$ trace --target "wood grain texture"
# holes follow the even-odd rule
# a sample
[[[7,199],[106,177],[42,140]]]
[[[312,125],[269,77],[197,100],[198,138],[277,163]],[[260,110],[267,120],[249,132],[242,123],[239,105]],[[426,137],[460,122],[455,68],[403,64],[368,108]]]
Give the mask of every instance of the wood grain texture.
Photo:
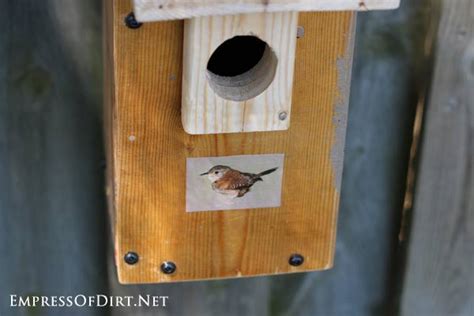
[[[298,13],[294,12],[280,13],[252,14],[240,15],[205,17],[186,20],[184,26],[184,51],[183,72],[182,117],[184,129],[191,134],[207,134],[264,131],[284,130],[288,129],[290,120],[295,56]],[[276,72],[270,85],[265,91],[254,98],[243,101],[232,101],[221,98],[210,85],[206,69],[209,59],[215,50],[225,41],[239,35],[248,35],[255,36],[267,43],[277,58]],[[253,72],[246,81],[257,82],[262,82],[261,77],[273,71],[271,62],[267,62],[262,68],[260,72],[253,71],[256,67],[247,72]],[[285,120],[279,120],[279,114],[284,112],[288,115]],[[224,83],[227,88],[230,83]],[[243,80],[239,80],[240,87]]]
[[[143,21],[154,21],[184,19],[193,17],[206,16],[227,15],[247,13],[277,12],[294,11],[361,11],[387,9],[396,9],[399,5],[401,0],[366,0],[362,1],[358,0],[270,0],[266,1],[256,0],[243,0],[237,1],[225,0],[133,0],[134,6],[134,11],[138,20]]]
[[[333,163],[334,155],[341,157],[344,138],[335,134],[338,128],[344,128],[348,97],[339,90],[342,77],[346,88],[350,77],[344,75],[350,68],[354,18],[352,13],[323,13],[303,15],[301,24],[309,31],[304,40],[298,43],[294,95],[294,126],[286,132],[277,132],[192,136],[185,133],[180,122],[180,105],[183,23],[178,21],[143,25],[139,30],[131,30],[123,26],[123,18],[131,9],[127,0],[113,2],[113,35],[114,70],[115,86],[115,100],[112,119],[113,143],[114,192],[116,261],[121,282],[126,283],[164,282],[213,278],[236,277],[327,269],[332,266],[335,241],[335,227],[339,197],[337,180],[340,176],[340,168]],[[286,153],[282,208],[218,212],[185,213],[185,158],[267,153]],[[179,266],[175,275],[163,275],[158,268],[163,260],[172,260]],[[124,264],[123,255],[132,249],[142,256],[138,264],[131,266]],[[288,266],[288,258],[293,253],[302,253],[306,259],[304,265],[296,268]]]
[[[450,1],[446,0],[442,2],[442,15],[438,35],[436,64],[430,99],[426,109],[425,122],[419,174],[416,187],[409,252],[402,305],[402,315],[473,315],[474,311],[474,229],[474,52],[474,3],[469,0]]]

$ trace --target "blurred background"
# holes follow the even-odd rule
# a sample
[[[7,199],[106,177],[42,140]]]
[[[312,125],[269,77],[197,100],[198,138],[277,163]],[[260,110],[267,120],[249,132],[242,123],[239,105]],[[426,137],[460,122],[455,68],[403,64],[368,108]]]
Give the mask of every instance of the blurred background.
[[[403,0],[400,10],[358,14],[358,21],[335,265],[331,271],[248,279],[139,286],[122,286],[117,283],[105,201],[102,72],[102,2],[95,0],[0,0],[0,227],[0,315],[156,315],[286,315],[474,315],[474,5],[472,0]],[[9,295],[73,295],[88,294],[126,295],[149,294],[171,296],[167,309],[110,308],[50,309],[9,307]]]

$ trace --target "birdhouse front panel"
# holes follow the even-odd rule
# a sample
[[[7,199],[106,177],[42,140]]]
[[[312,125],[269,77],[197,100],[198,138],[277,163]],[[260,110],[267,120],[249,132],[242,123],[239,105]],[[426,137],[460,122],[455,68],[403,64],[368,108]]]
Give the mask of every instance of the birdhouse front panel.
[[[124,22],[133,10],[130,0],[106,1],[106,66],[108,165],[108,194],[113,226],[116,262],[120,283],[152,283],[221,278],[234,278],[329,269],[333,263],[352,57],[355,16],[352,12],[300,13],[297,25],[299,31],[296,39],[291,101],[291,124],[288,128],[257,132],[188,133],[183,124],[183,62],[189,52],[184,52],[184,21],[174,21],[145,23],[136,28],[126,26]],[[277,112],[277,119],[284,121],[289,117]],[[223,111],[235,111],[231,103]],[[208,49],[194,45],[193,50]]]

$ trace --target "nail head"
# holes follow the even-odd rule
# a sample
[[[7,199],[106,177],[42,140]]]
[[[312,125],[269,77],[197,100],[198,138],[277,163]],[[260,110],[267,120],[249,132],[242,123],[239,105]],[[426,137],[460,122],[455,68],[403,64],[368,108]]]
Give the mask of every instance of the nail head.
[[[166,261],[161,264],[161,271],[166,274],[173,274],[176,270],[176,264],[174,262]]]
[[[304,257],[302,255],[298,254],[294,254],[290,256],[289,263],[292,266],[298,266],[302,265],[304,261]]]
[[[304,37],[305,30],[304,27],[300,26],[298,26],[297,29],[297,38],[301,38]]]
[[[137,21],[133,12],[131,12],[126,16],[124,21],[126,26],[131,29],[137,29],[141,27],[142,25],[143,24]]]
[[[137,253],[133,252],[128,252],[124,257],[125,262],[130,265],[134,265],[135,264],[139,261],[139,257]]]

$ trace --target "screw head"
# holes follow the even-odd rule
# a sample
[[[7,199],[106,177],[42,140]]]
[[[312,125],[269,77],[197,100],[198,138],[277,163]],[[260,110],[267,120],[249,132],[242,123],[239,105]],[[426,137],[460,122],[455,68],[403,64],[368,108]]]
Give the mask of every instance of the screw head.
[[[175,263],[170,261],[166,261],[161,264],[161,271],[166,274],[172,274],[176,271],[176,267],[177,268]]]
[[[305,30],[303,26],[298,26],[297,29],[297,38],[301,38],[304,37]]]
[[[139,257],[137,253],[133,252],[128,252],[124,257],[125,262],[130,265],[134,265],[135,264],[139,261]]]
[[[282,121],[287,119],[288,115],[288,113],[284,111],[283,111],[279,113],[279,119]]]
[[[141,27],[142,25],[143,24],[137,21],[133,12],[131,12],[125,17],[124,21],[126,26],[131,29],[137,29]]]
[[[294,254],[290,256],[289,260],[289,264],[292,266],[298,266],[302,265],[304,261],[304,257],[302,255],[298,254]]]

